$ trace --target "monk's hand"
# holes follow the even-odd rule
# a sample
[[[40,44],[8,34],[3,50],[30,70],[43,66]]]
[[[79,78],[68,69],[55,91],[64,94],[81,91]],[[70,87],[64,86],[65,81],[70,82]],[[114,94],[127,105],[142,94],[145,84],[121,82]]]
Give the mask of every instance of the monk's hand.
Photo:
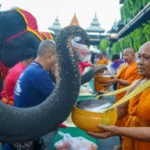
[[[111,80],[106,82],[105,85],[110,86],[114,84],[119,82],[118,79],[119,78],[114,78]]]
[[[118,135],[117,134],[117,128],[119,127],[115,126],[111,125],[113,126],[98,125],[100,126],[97,126],[105,131],[101,133],[90,132],[89,130],[87,133],[88,135],[94,138],[100,138],[104,139],[114,136]]]

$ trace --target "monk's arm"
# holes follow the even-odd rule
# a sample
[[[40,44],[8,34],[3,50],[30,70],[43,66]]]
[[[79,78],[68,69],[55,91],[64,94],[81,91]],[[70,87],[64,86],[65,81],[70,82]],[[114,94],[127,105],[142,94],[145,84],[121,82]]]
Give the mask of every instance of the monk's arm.
[[[117,107],[117,111],[118,119],[117,117],[118,120],[121,119],[127,115],[128,111],[128,103],[130,102],[126,102],[122,104]]]
[[[118,83],[124,85],[129,85],[127,80],[117,79]]]
[[[116,127],[116,134],[119,135],[124,136],[138,140],[149,142],[150,142],[150,127]]]
[[[117,83],[127,86],[125,85],[129,85],[127,80],[123,80],[118,78],[114,78],[110,81],[109,81],[105,83],[111,85]]]
[[[99,125],[99,128],[103,129],[106,132],[100,133],[88,132],[89,135],[95,138],[107,138],[109,137],[118,135],[119,136],[123,136],[131,138],[137,140],[148,142],[150,142],[150,127],[120,127],[112,125],[110,126],[103,125]]]

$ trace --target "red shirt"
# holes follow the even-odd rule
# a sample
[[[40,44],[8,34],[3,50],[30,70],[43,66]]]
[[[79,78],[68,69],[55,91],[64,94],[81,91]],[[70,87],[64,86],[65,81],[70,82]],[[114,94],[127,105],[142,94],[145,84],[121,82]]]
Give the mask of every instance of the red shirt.
[[[1,92],[0,95],[2,98],[7,98],[7,96],[8,94],[9,101],[10,100],[14,100],[14,89],[18,78],[23,71],[26,67],[22,62],[20,62],[17,64],[12,68],[11,69],[8,73],[5,79],[4,83],[5,89],[4,86]],[[7,94],[6,96],[6,91],[7,93]]]

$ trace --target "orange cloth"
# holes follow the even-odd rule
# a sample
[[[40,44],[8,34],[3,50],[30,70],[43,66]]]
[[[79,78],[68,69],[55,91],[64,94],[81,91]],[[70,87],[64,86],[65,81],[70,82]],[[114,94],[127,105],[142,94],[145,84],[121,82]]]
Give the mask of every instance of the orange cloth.
[[[126,63],[122,63],[124,64],[121,64],[115,76],[117,79],[119,77],[123,69],[129,65]]]
[[[6,104],[13,106],[14,106],[14,100],[9,99],[9,101],[6,97],[2,97],[1,101],[5,103]]]
[[[105,58],[101,58],[103,59],[99,59],[96,61],[96,65],[105,64],[107,65],[108,64],[108,60]]]
[[[109,86],[105,86],[100,83],[99,78],[101,77],[97,76],[94,78],[95,91],[97,92],[104,91],[108,90]]]
[[[129,85],[136,80],[142,78],[139,74],[138,76],[138,70],[136,62],[135,62],[131,63],[131,64],[127,66],[122,69],[121,70],[120,75],[119,73],[118,78],[122,80],[126,80],[127,81]],[[119,126],[124,126],[125,122],[127,121],[127,117],[125,117],[122,119],[117,121],[116,125]],[[117,102],[124,96],[126,92],[122,92],[122,93],[116,95],[115,103],[116,102]],[[117,88],[118,89],[124,88],[126,86],[124,85],[119,84]]]
[[[101,90],[108,89],[106,87],[102,86],[99,82],[98,77],[95,77],[94,80],[95,91],[98,92],[100,92]],[[108,64],[108,60],[105,58],[101,58],[103,59],[99,59],[96,61],[96,65],[105,64],[107,65]],[[102,71],[102,73],[103,73],[103,72]]]
[[[139,74],[138,76],[138,70],[136,62],[134,62],[129,65],[123,68],[122,71],[121,71],[119,76],[117,77],[122,80],[126,80],[127,81],[129,85],[134,81],[139,79],[142,78]],[[125,92],[121,93],[116,95],[116,101],[115,99],[116,102],[120,100],[125,94]],[[123,85],[119,84],[117,89],[120,89],[125,87],[125,85]]]
[[[130,100],[128,108],[128,119],[125,125],[127,127],[150,127],[150,99],[150,87],[143,92],[132,99]],[[123,150],[150,150],[150,142],[146,142],[135,140],[130,138],[124,137],[122,147],[123,145]]]

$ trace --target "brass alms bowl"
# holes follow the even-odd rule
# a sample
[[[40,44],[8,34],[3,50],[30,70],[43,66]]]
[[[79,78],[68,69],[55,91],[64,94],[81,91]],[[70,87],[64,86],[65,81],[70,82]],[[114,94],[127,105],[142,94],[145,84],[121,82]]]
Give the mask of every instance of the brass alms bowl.
[[[101,76],[97,76],[95,77],[100,84],[104,84],[109,81],[113,79],[113,76],[111,75],[99,75]]]
[[[97,112],[93,112],[85,109],[88,107],[96,105],[98,106],[103,104],[108,103],[108,101],[102,100],[98,100],[92,99],[94,100],[86,100],[77,102],[76,106],[73,108],[72,115],[72,119],[75,125],[81,129],[85,131],[99,132],[103,132],[103,130],[99,128],[98,127],[99,124],[108,125],[114,125],[116,123],[117,119],[117,113],[116,109],[113,109],[109,111],[101,113]]]

